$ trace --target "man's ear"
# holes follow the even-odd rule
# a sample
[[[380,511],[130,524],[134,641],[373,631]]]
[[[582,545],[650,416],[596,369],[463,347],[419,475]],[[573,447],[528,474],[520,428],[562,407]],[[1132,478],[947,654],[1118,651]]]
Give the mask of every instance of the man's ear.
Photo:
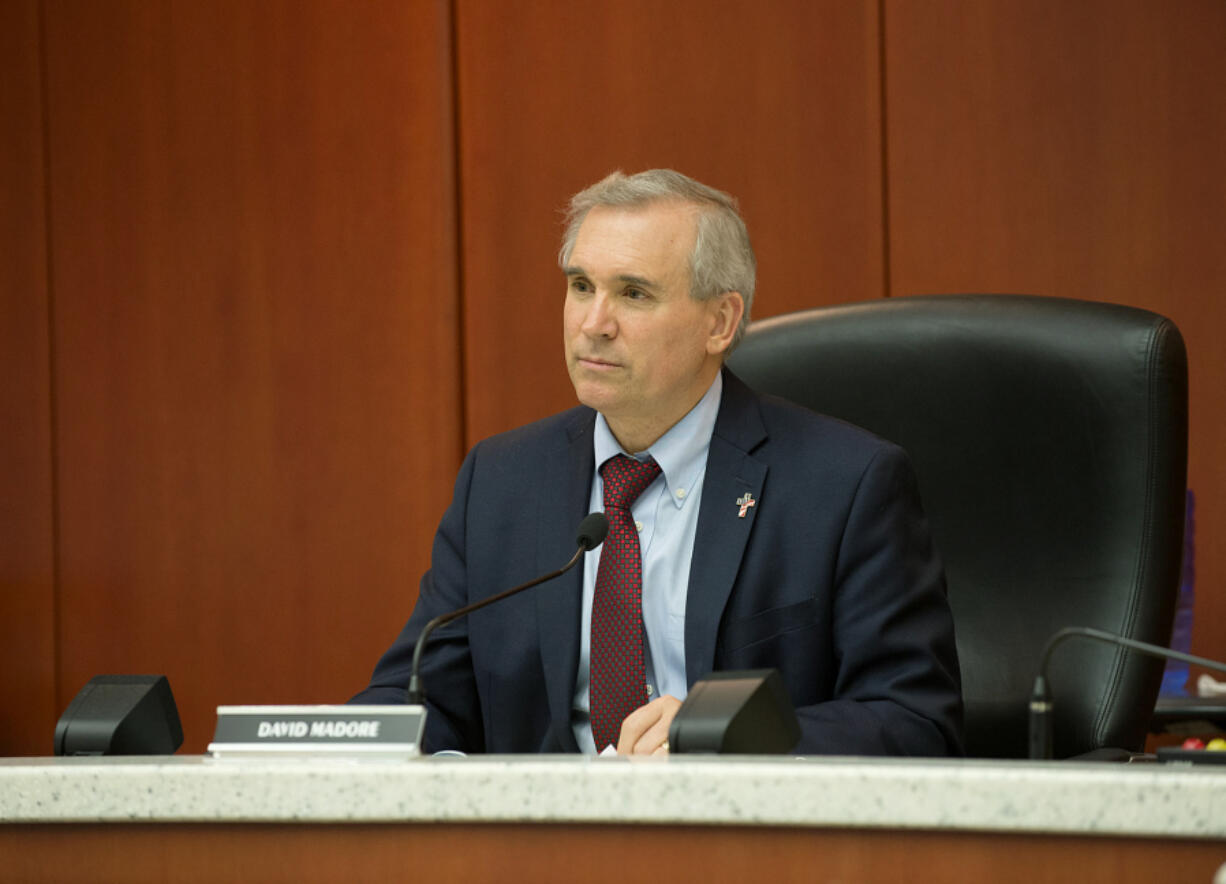
[[[710,334],[707,340],[707,350],[710,355],[719,355],[727,352],[744,313],[744,300],[740,292],[726,292],[711,300],[711,313],[713,320]]]

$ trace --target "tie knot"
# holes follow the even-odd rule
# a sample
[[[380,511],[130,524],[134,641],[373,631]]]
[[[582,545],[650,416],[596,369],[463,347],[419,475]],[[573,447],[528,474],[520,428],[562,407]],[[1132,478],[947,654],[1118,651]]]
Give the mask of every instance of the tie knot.
[[[603,485],[603,497],[606,510],[610,508],[628,509],[639,496],[661,472],[659,465],[653,460],[644,462],[619,454],[605,462],[600,469]]]

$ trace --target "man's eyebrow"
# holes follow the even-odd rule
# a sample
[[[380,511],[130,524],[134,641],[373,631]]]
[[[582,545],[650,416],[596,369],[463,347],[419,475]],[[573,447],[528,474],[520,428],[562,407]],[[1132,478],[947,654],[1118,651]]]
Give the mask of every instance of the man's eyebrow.
[[[654,289],[657,287],[655,282],[645,278],[632,275],[621,275],[617,277],[619,281],[627,284],[649,289]]]
[[[654,290],[658,287],[657,283],[649,279],[629,274],[623,274],[616,277],[618,281],[624,284],[636,286]],[[582,267],[571,265],[564,267],[564,275],[569,278],[578,276],[587,277],[588,273]]]

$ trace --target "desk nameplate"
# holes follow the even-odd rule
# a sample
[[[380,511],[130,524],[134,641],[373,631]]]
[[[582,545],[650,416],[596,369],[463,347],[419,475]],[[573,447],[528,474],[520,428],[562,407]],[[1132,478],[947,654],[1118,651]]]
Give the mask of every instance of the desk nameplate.
[[[216,758],[294,756],[302,755],[411,758],[419,755],[426,710],[420,706],[359,705],[303,705],[299,706],[219,706],[214,739],[207,751]]]

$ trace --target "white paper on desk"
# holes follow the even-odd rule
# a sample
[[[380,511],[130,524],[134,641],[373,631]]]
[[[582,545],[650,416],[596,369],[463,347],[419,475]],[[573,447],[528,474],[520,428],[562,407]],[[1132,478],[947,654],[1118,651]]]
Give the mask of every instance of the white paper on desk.
[[[1215,698],[1226,697],[1226,682],[1219,681],[1206,673],[1202,673],[1198,678],[1196,683],[1198,696],[1204,698]]]
[[[616,757],[617,753],[616,748],[610,743],[602,752],[600,752],[598,757]]]

